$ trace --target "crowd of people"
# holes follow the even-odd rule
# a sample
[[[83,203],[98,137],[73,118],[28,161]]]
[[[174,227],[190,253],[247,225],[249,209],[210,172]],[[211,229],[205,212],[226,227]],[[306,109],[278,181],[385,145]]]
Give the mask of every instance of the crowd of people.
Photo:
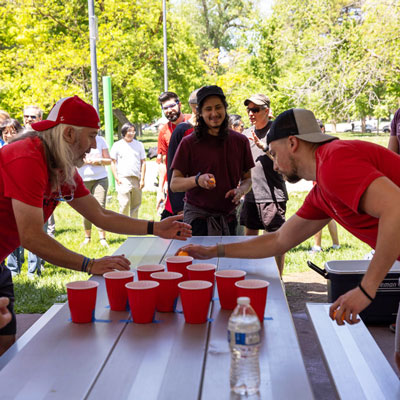
[[[1,245],[0,295],[10,300],[0,299],[0,318],[7,321],[10,310],[11,320],[0,332],[0,352],[12,343],[15,332],[14,298],[11,275],[20,271],[7,268],[4,261],[9,254],[19,257],[16,253],[19,246],[27,248],[39,260],[29,273],[40,273],[42,259],[63,267],[101,274],[112,269],[129,269],[129,262],[123,255],[91,260],[67,249],[57,242],[49,229],[51,216],[59,201],[65,201],[84,217],[84,246],[91,241],[92,224],[97,225],[101,244],[107,246],[105,231],[125,234],[155,234],[163,237],[184,239],[192,235],[209,236],[236,235],[241,225],[245,235],[257,237],[239,243],[209,246],[188,245],[181,248],[199,260],[215,257],[252,258],[275,257],[279,274],[283,273],[285,252],[316,234],[314,250],[321,251],[320,238],[322,228],[328,224],[335,249],[340,247],[335,221],[376,250],[369,267],[360,284],[336,300],[329,311],[338,324],[359,322],[356,315],[372,302],[378,287],[395,260],[400,258],[400,244],[395,239],[400,223],[396,205],[400,198],[400,179],[398,175],[400,140],[400,112],[395,115],[388,149],[367,142],[339,139],[323,132],[323,127],[310,110],[290,109],[273,118],[269,97],[264,94],[254,94],[242,100],[252,126],[246,129],[240,115],[229,115],[226,96],[220,87],[213,85],[202,87],[192,92],[189,99],[192,114],[184,114],[178,94],[164,91],[159,97],[159,103],[168,122],[160,128],[158,142],[159,186],[157,194],[157,206],[164,205],[160,222],[137,220],[146,169],[144,145],[135,139],[135,126],[127,122],[121,129],[122,138],[109,150],[105,141],[98,134],[99,118],[94,108],[76,96],[62,99],[52,108],[46,120],[42,120],[42,110],[31,105],[24,110],[24,129],[6,113],[0,112],[3,147],[0,152],[0,213],[6,222],[0,231]],[[314,181],[314,185],[300,209],[287,222],[285,216],[288,197],[285,181],[295,183],[301,179]],[[117,186],[119,214],[106,209],[108,183],[106,165],[111,167]]]

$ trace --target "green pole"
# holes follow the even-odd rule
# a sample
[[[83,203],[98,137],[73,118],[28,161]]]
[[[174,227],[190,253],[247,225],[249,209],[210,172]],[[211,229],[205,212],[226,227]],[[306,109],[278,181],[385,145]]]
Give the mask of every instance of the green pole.
[[[112,99],[111,78],[108,76],[104,76],[103,79],[104,108],[105,132],[105,138],[107,143],[110,150],[114,142],[113,133],[113,120],[112,103]],[[110,167],[107,167],[108,171],[109,189],[115,189],[115,181]]]

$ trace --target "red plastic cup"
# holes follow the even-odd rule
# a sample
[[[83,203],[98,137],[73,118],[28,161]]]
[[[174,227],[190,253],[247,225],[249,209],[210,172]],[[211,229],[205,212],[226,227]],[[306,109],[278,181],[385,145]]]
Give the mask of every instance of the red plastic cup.
[[[246,280],[235,282],[237,297],[250,297],[250,304],[258,315],[260,322],[263,322],[267,296],[267,290],[269,285],[269,281],[254,279],[250,279]]]
[[[213,284],[214,286],[216,265],[212,264],[203,263],[200,263],[196,264],[192,264],[186,267],[188,274],[190,280],[202,280],[207,281]]]
[[[209,281],[195,280],[188,280],[190,281],[185,281],[178,284],[184,315],[186,323],[195,324],[201,324],[206,322],[208,314],[213,285]]]
[[[133,281],[134,275],[134,271],[113,271],[102,274],[105,280],[107,292],[111,310],[116,311],[127,311],[128,298],[127,291],[125,287],[125,284]]]
[[[177,272],[182,274],[183,276],[183,280],[187,280],[189,279],[188,272],[186,268],[188,265],[192,264],[193,260],[193,257],[187,256],[171,256],[166,259],[167,270],[173,272]]]
[[[159,286],[158,282],[151,280],[140,280],[142,281],[130,282],[125,284],[128,296],[129,303],[133,322],[141,324],[150,323],[153,321],[156,308],[157,294]]]
[[[150,265],[142,265],[137,267],[137,272],[138,280],[151,280],[151,279],[150,275],[155,272],[162,272],[165,270],[165,266],[161,264],[152,264]]]
[[[235,282],[245,279],[246,272],[241,270],[223,270],[215,272],[218,291],[218,295],[220,303],[222,309],[233,310],[236,306],[237,300]]]
[[[94,281],[74,281],[66,284],[67,290],[68,302],[70,310],[72,323],[88,323],[94,321],[94,315],[96,302],[98,282]]]
[[[178,289],[178,283],[182,281],[183,276],[181,273],[173,272],[156,272],[151,274],[151,278],[156,281],[160,284],[157,296],[157,302],[156,307],[157,311],[164,312],[173,312],[175,308],[177,300],[179,294]]]

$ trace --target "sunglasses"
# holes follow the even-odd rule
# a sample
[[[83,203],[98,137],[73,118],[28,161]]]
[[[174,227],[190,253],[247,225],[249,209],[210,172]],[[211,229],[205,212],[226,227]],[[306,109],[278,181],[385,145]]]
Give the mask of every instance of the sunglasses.
[[[63,195],[60,188],[59,193],[59,197],[58,197],[53,200],[59,201],[72,202],[70,201],[74,200],[74,192],[70,192],[72,193],[68,195]]]
[[[179,102],[176,102],[172,104],[167,106],[162,106],[162,109],[165,111],[169,109],[174,108],[177,104],[178,106]]]
[[[35,115],[24,115],[24,118],[37,119],[37,116]]]
[[[247,108],[247,113],[251,112],[254,113],[258,113],[261,109],[257,107],[252,107],[254,108]]]

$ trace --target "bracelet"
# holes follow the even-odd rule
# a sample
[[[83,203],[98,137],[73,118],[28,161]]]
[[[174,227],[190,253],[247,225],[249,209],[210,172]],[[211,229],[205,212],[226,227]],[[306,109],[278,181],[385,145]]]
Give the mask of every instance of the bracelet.
[[[90,260],[89,258],[85,257],[84,257],[81,267],[81,271],[84,272],[86,272],[88,264]]]
[[[217,257],[220,258],[225,257],[225,248],[223,244],[222,243],[218,243],[217,246]]]
[[[148,221],[147,230],[147,234],[152,235],[154,231],[154,221]]]
[[[359,288],[368,299],[372,302],[375,299],[371,297],[362,286],[360,282],[358,285]]]
[[[91,258],[87,266],[87,272],[88,274],[92,274],[92,268],[94,264],[95,260],[93,257],[92,260]]]
[[[196,176],[195,177],[195,181],[196,185],[200,187],[199,182],[199,178],[201,174],[201,172],[198,172]]]

